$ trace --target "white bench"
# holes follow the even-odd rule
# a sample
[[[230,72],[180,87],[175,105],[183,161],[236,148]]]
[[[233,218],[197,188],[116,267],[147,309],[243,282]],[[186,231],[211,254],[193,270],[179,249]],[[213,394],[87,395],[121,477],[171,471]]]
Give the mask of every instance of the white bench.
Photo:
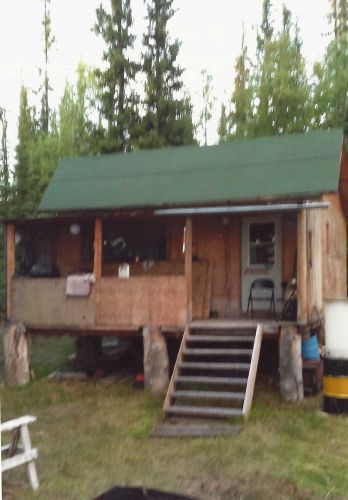
[[[37,490],[39,485],[35,461],[38,457],[38,453],[37,449],[31,447],[31,442],[28,428],[28,424],[35,422],[37,417],[33,416],[24,416],[0,424],[1,435],[6,432],[16,431],[19,432],[19,437],[21,441],[21,445],[17,446],[17,443],[12,443],[1,446],[1,474],[6,471],[21,465],[27,464],[29,480],[33,490]],[[14,452],[19,449],[19,453],[7,458],[2,458],[4,453],[13,449]]]

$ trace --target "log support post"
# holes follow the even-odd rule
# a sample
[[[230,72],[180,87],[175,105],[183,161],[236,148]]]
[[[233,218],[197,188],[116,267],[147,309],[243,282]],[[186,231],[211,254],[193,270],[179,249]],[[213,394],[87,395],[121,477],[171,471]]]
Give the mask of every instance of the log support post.
[[[28,342],[28,335],[25,327],[23,323],[16,323],[4,328],[3,337],[4,364],[6,384],[11,386],[18,385],[22,385],[28,383],[30,379]]]
[[[283,400],[287,402],[294,402],[302,400],[304,396],[303,387],[302,361],[301,352],[301,340],[302,338],[297,328],[293,326],[283,326],[280,331],[279,350],[279,361],[280,383],[280,393]]]
[[[12,280],[15,273],[15,228],[13,224],[10,223],[6,225],[6,302],[7,300],[6,309],[6,316],[8,321],[12,320],[11,319],[12,311]]]
[[[192,258],[192,220],[189,216],[186,220],[185,229],[185,276],[186,280],[187,300],[187,322],[189,323],[192,319]]]
[[[143,329],[144,357],[144,368],[145,388],[154,394],[161,395],[165,394],[167,390],[169,382],[169,362],[166,341],[159,327],[144,326]]]

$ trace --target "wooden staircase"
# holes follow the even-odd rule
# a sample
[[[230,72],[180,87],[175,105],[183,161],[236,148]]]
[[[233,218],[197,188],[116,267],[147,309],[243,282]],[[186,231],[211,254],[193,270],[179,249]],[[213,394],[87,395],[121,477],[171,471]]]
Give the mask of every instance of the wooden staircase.
[[[212,326],[201,323],[188,325],[185,330],[163,407],[166,419],[173,418],[187,422],[187,419],[197,418],[204,419],[229,419],[233,417],[248,417],[251,407],[262,337],[262,325],[257,325],[256,331],[248,325],[235,328],[226,328],[223,323]]]

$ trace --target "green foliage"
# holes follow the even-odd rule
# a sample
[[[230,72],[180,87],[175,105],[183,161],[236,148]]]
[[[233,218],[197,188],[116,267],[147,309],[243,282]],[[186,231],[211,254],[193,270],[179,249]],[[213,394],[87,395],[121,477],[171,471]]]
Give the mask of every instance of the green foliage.
[[[95,33],[103,38],[106,45],[106,49],[103,54],[103,60],[106,65],[106,70],[99,69],[95,71],[96,78],[99,89],[99,96],[98,100],[100,116],[108,124],[102,138],[100,147],[102,152],[120,152],[132,149],[138,130],[140,118],[138,110],[139,98],[134,90],[135,82],[140,65],[129,58],[129,50],[133,48],[135,37],[131,33],[133,22],[130,0],[111,0],[111,13],[107,12],[102,5],[96,10],[97,22],[94,27]]]
[[[275,135],[305,131],[310,128],[312,111],[310,99],[310,87],[306,73],[305,61],[301,51],[302,47],[298,26],[292,20],[290,11],[284,6],[283,13],[282,29],[276,33],[271,18],[271,0],[263,0],[263,16],[260,30],[257,35],[257,47],[256,62],[254,66],[248,57],[243,35],[241,54],[236,59],[234,87],[230,103],[231,111],[226,115],[226,109],[222,109],[225,115],[221,117],[219,135],[220,141],[238,138],[268,135]]]
[[[22,216],[29,212],[30,198],[31,194],[29,185],[30,179],[29,171],[30,159],[30,154],[36,139],[35,116],[35,109],[30,107],[28,101],[28,90],[22,85],[20,93],[20,104],[18,124],[18,141],[16,149],[16,157],[14,173],[14,214],[18,216]]]
[[[216,99],[213,95],[213,90],[212,83],[213,79],[212,75],[208,74],[207,70],[203,69],[201,73],[203,81],[202,91],[203,101],[203,108],[200,114],[198,125],[202,132],[204,139],[204,145],[207,145],[207,132],[208,124],[212,118],[212,114],[214,106]]]
[[[325,128],[332,127],[343,126],[347,113],[348,77],[347,66],[348,68],[348,33],[343,33],[330,42],[326,51],[323,62],[315,63],[314,70],[315,83],[313,97],[313,104],[314,112],[313,123],[314,127],[320,127]]]
[[[43,0],[44,10],[44,14],[42,23],[43,29],[44,53],[44,69],[39,71],[44,75],[42,88],[39,90],[42,90],[41,102],[40,123],[40,128],[43,132],[47,134],[49,130],[50,109],[49,108],[49,91],[52,90],[50,87],[48,72],[49,54],[51,48],[55,40],[52,34],[51,25],[51,19],[49,9],[50,0]]]
[[[175,12],[172,6],[174,0],[147,0],[147,12],[148,28],[143,40],[144,49],[143,60],[143,69],[146,77],[144,106],[146,110],[142,123],[141,134],[138,143],[141,148],[150,148],[171,145],[192,144],[194,140],[193,133],[194,129],[192,121],[192,108],[189,98],[181,95],[183,88],[182,75],[184,70],[176,64],[180,46],[178,39],[170,43],[167,26]]]
[[[89,95],[92,91],[95,84],[92,74],[83,63],[80,63],[77,70],[77,82],[75,87],[67,82],[59,106],[58,122],[59,134],[59,158],[83,155],[90,153],[94,147],[94,129],[93,124],[88,115],[89,109],[89,102],[88,104]]]

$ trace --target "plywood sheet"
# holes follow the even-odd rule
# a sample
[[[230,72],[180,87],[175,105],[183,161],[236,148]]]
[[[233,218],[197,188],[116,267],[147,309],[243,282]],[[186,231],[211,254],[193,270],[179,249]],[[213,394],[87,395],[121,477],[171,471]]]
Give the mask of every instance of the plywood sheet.
[[[131,326],[154,325],[171,326],[175,325],[182,326],[186,324],[186,308],[187,304],[186,291],[186,282],[184,276],[167,276],[149,277],[135,276],[127,279],[106,277],[101,279],[99,284],[100,302],[97,313],[97,327],[111,327],[117,325]]]
[[[12,293],[13,315],[13,321],[22,321],[29,326],[62,327],[89,328],[95,326],[95,300],[93,287],[89,297],[66,297],[65,293],[66,281],[64,278],[20,278],[15,277],[12,281],[13,292]]]

